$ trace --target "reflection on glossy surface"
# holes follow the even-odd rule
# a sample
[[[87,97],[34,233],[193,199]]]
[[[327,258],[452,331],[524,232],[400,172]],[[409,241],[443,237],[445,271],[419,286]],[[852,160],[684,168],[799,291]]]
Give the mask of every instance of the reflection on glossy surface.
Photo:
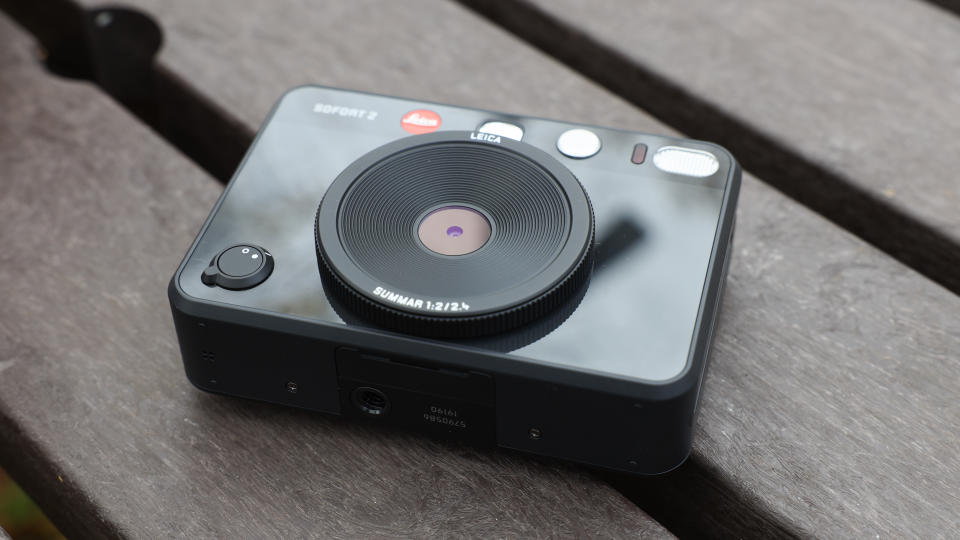
[[[597,224],[596,268],[587,292],[571,315],[548,334],[513,351],[511,355],[639,379],[667,381],[685,368],[717,225],[729,163],[723,155],[719,172],[709,178],[697,179],[668,174],[649,164],[637,165],[629,161],[635,144],[643,142],[653,149],[679,142],[674,139],[592,128],[603,140],[603,149],[593,158],[578,160],[564,158],[556,149],[556,139],[571,125],[536,119],[504,118],[525,128],[524,141],[552,154],[578,177],[592,200]],[[327,185],[351,162],[375,147],[407,135],[396,120],[409,109],[410,101],[306,87],[287,95],[236,177],[183,272],[180,283],[186,293],[202,299],[240,305],[337,324],[346,324],[328,302],[318,274],[313,230],[315,213]],[[276,267],[267,282],[247,291],[228,291],[203,285],[199,277],[206,263],[223,248],[240,243],[259,244],[273,253]],[[470,130],[494,116],[487,112],[430,105],[443,119],[443,129]],[[376,121],[310,113],[314,103],[323,102],[379,112]]]

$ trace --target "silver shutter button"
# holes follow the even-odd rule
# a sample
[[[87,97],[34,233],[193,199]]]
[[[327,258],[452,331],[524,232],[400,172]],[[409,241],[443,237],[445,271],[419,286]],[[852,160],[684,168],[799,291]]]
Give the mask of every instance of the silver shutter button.
[[[666,146],[657,150],[653,157],[653,161],[657,168],[670,173],[703,178],[711,176],[719,170],[720,165],[718,159],[711,153],[695,149],[672,146]]]
[[[600,139],[594,132],[580,128],[575,128],[564,132],[559,137],[557,141],[557,149],[563,154],[571,158],[581,159],[590,157],[596,154],[601,148],[601,143]]]

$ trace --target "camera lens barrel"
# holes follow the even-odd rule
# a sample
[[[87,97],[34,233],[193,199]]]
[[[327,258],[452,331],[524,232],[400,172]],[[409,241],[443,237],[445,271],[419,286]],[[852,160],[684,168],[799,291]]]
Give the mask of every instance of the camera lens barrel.
[[[571,172],[550,155],[534,147],[508,138],[470,132],[438,132],[401,139],[377,148],[352,163],[332,182],[319,206],[316,219],[316,239],[319,267],[326,291],[358,315],[375,324],[406,333],[431,337],[458,338],[481,336],[516,328],[550,312],[588,281],[591,272],[594,225],[592,209],[585,191]]]

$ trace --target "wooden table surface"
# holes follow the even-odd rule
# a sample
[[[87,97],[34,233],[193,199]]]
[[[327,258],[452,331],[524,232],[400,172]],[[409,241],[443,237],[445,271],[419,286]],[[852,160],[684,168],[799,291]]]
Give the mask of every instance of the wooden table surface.
[[[735,252],[691,459],[679,472],[649,481],[593,473],[569,466],[425,441],[415,436],[376,432],[304,412],[201,394],[184,380],[163,293],[166,280],[221,188],[213,180],[94,87],[46,75],[32,59],[27,35],[4,22],[0,63],[0,165],[4,178],[0,234],[8,246],[0,275],[9,306],[0,321],[0,430],[0,464],[12,472],[67,534],[225,536],[306,535],[643,536],[696,535],[938,536],[960,528],[960,406],[955,398],[960,388],[960,299],[909,266],[771,188],[784,180],[745,175]],[[308,82],[658,133],[677,131],[457,3],[437,0],[398,4],[367,0],[312,8],[292,2],[244,5],[218,0],[198,4],[136,0],[135,5],[156,20],[165,35],[148,98],[167,116],[186,98],[218,129],[240,133],[214,140],[227,147],[192,154],[200,165],[218,174],[226,156],[236,155],[284,89]],[[187,118],[150,117],[142,117],[182,148],[206,127]],[[924,227],[944,209],[912,198],[901,202]],[[809,125],[794,120],[777,136],[802,138]],[[860,141],[862,125],[842,132],[842,123],[828,128],[850,142]],[[603,10],[579,17],[586,33],[604,20]],[[957,187],[932,164],[929,177],[949,190]],[[833,168],[814,147],[796,155]],[[44,26],[20,11],[16,14],[35,32]],[[712,78],[686,74],[676,79],[690,85]],[[788,72],[767,84],[791,85]],[[409,31],[432,20],[431,32]],[[865,177],[843,172],[845,182]]]

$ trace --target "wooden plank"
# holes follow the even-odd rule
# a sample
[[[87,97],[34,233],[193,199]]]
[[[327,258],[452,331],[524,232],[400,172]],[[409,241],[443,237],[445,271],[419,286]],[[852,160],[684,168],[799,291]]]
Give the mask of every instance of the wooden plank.
[[[824,536],[879,535],[935,535],[960,526],[956,485],[960,485],[960,406],[957,402],[960,340],[960,299],[749,176],[744,181],[736,247],[713,363],[705,391],[689,478],[697,478],[668,510],[679,521],[715,526],[709,533],[748,534],[758,522],[785,523],[795,532]],[[242,10],[224,0],[183,7],[153,0],[138,0],[136,4],[156,16],[166,31],[166,45],[159,58],[160,68],[189,82],[253,129],[282,90],[299,83],[310,82],[656,132],[670,132],[666,127],[499,31],[470,18],[455,4],[421,1],[399,5],[369,1],[327,5],[316,11],[286,5],[247,3]],[[711,490],[746,505],[717,515]],[[669,477],[653,486],[671,490]],[[742,517],[752,511],[761,513],[754,522]],[[409,30],[429,23],[430,32]]]
[[[722,3],[694,0],[677,4],[620,0],[598,4],[569,0],[526,0],[511,2],[481,1],[464,3],[485,13],[622,96],[691,135],[724,143],[755,173],[772,185],[945,286],[960,294],[960,185],[956,181],[957,160],[950,143],[960,128],[960,102],[955,98],[960,79],[960,18],[919,0],[873,0],[805,2],[746,0]]]
[[[0,460],[67,535],[81,537],[422,537],[435,535],[517,537],[544,536],[670,536],[665,530],[620,494],[590,474],[564,465],[545,464],[503,453],[488,454],[407,435],[374,431],[298,410],[208,395],[195,390],[185,379],[166,300],[166,282],[222,188],[89,84],[61,81],[46,74],[31,54],[32,42],[0,16],[0,163],[5,187],[0,205],[0,280],[4,302],[0,326]]]

